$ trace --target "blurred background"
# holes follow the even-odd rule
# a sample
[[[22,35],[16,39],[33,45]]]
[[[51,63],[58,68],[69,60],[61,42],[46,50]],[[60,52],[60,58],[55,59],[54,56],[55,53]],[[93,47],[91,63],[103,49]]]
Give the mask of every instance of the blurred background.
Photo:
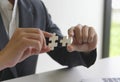
[[[120,54],[120,0],[112,0],[112,8],[111,21],[110,35],[110,47],[109,54],[110,52],[109,56],[111,57],[115,56],[119,56]]]
[[[44,3],[47,8],[47,9],[51,16],[53,21],[61,30],[63,34],[63,35],[67,36],[67,30],[72,26],[76,26],[74,25],[81,24],[91,26],[93,26],[97,32],[98,36],[97,54],[97,60],[99,60],[103,58],[112,57],[116,57],[120,55],[120,35],[120,0],[43,0]],[[39,55],[38,63],[36,73],[39,73],[56,69],[61,68],[63,67],[53,60],[45,53]]]

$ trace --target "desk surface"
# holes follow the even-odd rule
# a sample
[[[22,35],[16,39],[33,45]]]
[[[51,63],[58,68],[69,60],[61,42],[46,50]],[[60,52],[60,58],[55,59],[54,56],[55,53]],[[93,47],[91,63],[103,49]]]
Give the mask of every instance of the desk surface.
[[[114,77],[120,77],[120,57],[115,57],[117,58],[108,58],[97,61],[95,64],[88,69],[82,66],[77,67],[70,69],[61,69],[57,70],[44,73],[33,75],[28,76],[12,80],[6,81],[4,82],[80,82],[81,79],[97,78],[101,78]]]

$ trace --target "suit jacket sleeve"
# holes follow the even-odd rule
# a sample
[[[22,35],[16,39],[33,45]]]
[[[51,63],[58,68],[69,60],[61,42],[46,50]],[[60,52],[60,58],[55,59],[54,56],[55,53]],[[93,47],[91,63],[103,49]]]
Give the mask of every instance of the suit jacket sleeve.
[[[91,53],[87,55],[82,52],[73,52],[71,53],[67,52],[66,47],[61,47],[59,43],[58,47],[55,48],[54,51],[52,51],[48,53],[49,55],[50,56],[59,63],[63,65],[67,65],[68,67],[72,67],[80,65],[82,65],[86,67],[89,67],[94,64],[94,63],[96,59],[96,49],[90,52]],[[59,40],[60,39],[63,37],[60,30],[52,21],[50,16],[47,11],[47,9],[46,9],[44,4],[42,2],[43,6],[44,10],[45,10],[46,20],[46,31],[53,33],[55,33],[59,36]]]

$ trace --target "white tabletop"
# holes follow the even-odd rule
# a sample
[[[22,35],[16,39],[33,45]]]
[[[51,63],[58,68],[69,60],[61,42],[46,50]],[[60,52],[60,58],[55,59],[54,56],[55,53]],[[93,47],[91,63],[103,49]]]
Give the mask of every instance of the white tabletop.
[[[6,81],[4,82],[81,82],[81,79],[97,78],[108,78],[113,77],[117,78],[115,77],[120,77],[120,57],[115,57],[117,58],[108,58],[97,61],[94,65],[89,68],[86,68],[82,66],[77,67],[70,69],[61,69],[57,70],[44,73],[33,75],[28,76],[12,80]]]

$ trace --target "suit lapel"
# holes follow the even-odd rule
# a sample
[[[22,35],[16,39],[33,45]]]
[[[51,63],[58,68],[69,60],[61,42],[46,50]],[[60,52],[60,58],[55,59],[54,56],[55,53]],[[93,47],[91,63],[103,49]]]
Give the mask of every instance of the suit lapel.
[[[25,3],[25,0],[24,1],[22,0],[18,0],[19,14],[19,27],[22,28],[28,28],[33,27],[33,21],[32,8],[31,9],[29,1]],[[9,38],[6,32],[2,19],[1,14],[0,16],[0,38],[1,36],[0,41],[0,50],[4,48],[8,42],[9,40]],[[17,77],[18,76],[17,73],[16,67],[12,67],[14,68],[10,68],[11,72],[13,73],[14,77]]]
[[[19,14],[19,27],[22,28],[27,28],[28,27],[29,28],[33,26],[33,16],[31,12],[31,8],[29,6],[23,5],[26,4],[22,1],[24,0],[18,0]],[[16,67],[12,67],[14,68],[11,68],[11,70],[14,76],[17,77],[18,76]]]
[[[18,0],[19,14],[19,27],[21,28],[25,28],[23,27],[27,28],[28,27],[29,28],[33,26],[33,16],[31,12],[31,8],[28,6],[24,5],[24,4],[23,0]],[[14,67],[12,68],[11,69],[12,72],[15,78],[16,77],[18,76],[16,67]]]
[[[6,31],[3,23],[1,15],[0,16],[0,50],[4,48],[4,46],[8,43],[9,39]]]
[[[9,38],[5,29],[2,19],[1,14],[0,17],[0,50],[1,50],[5,47],[9,40]],[[17,77],[17,72],[15,68],[15,67],[9,69],[12,71],[14,77]]]
[[[25,0],[19,0],[18,2],[19,8],[19,27],[22,28],[31,28],[33,25],[33,19],[32,8],[30,3],[31,2],[26,0],[28,2],[25,2]]]
[[[23,5],[26,4],[22,1],[24,0],[18,0],[19,14],[19,27],[22,28],[29,28],[33,26],[33,16],[31,12],[31,8],[29,6]],[[11,70],[14,76],[17,77],[18,76],[16,67],[12,67],[14,68],[11,68]]]

